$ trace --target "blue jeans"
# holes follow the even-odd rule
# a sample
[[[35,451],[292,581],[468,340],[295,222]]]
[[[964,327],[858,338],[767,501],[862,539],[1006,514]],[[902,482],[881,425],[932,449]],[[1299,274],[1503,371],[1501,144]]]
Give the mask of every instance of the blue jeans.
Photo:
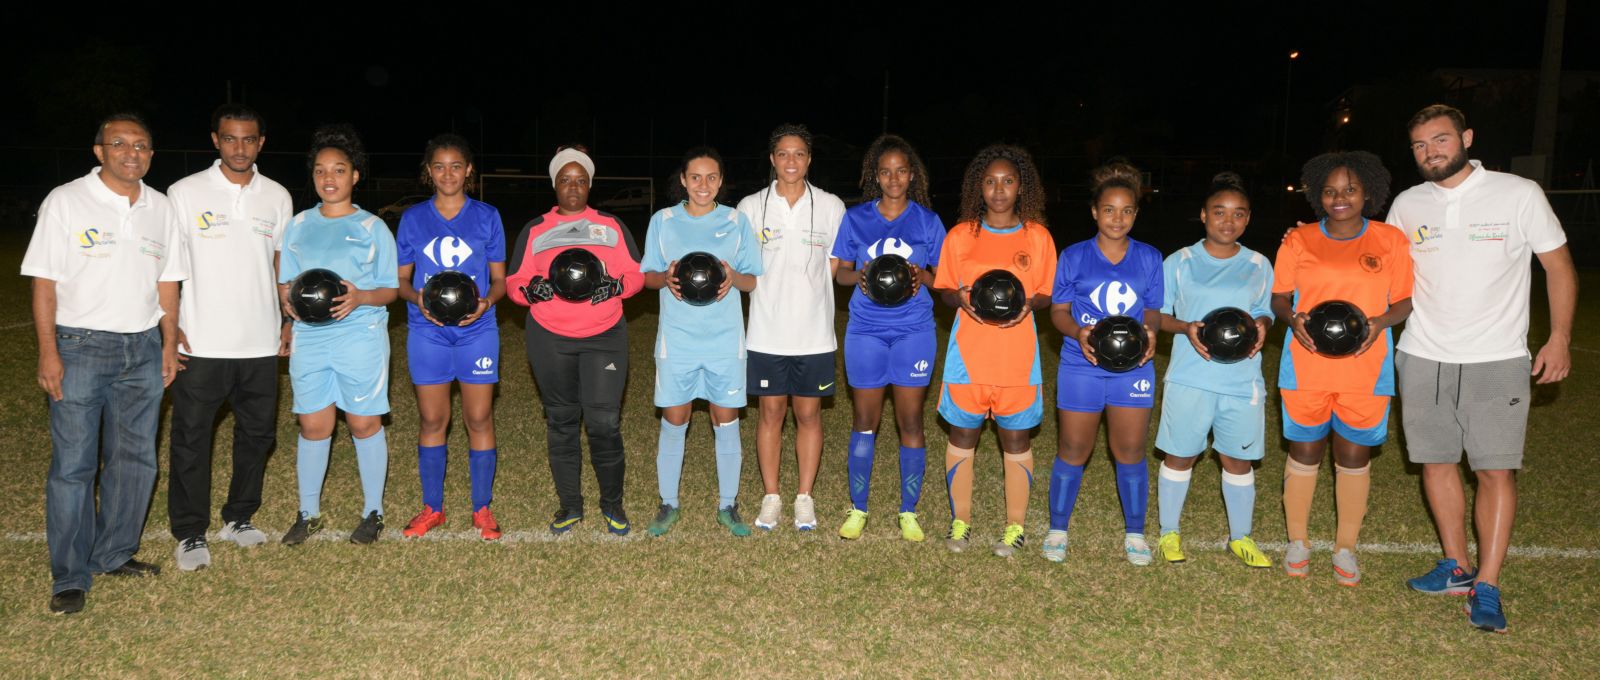
[[[159,329],[125,334],[57,326],[56,343],[63,364],[62,401],[49,401],[52,457],[46,488],[47,538],[55,593],[70,589],[89,590],[92,573],[103,573],[121,566],[137,552],[157,473],[156,439],[163,388],[161,370],[161,342]],[[95,496],[97,470],[99,474],[99,502],[97,511]]]

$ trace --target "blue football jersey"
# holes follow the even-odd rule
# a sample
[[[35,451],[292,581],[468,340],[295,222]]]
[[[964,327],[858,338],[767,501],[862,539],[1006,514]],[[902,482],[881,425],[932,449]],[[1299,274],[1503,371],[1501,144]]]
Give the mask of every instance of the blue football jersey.
[[[355,213],[332,219],[322,216],[319,205],[295,215],[286,230],[279,261],[279,284],[287,284],[304,271],[317,268],[328,269],[363,290],[398,287],[395,240],[386,224],[377,216],[358,208]],[[341,322],[323,326],[310,326],[296,322],[296,332],[330,332],[348,325],[362,325],[388,319],[387,308],[379,306],[363,305],[355,309]]]
[[[854,263],[858,271],[878,255],[898,254],[919,267],[937,266],[946,231],[939,217],[930,210],[915,202],[909,202],[905,210],[893,221],[886,220],[878,210],[878,201],[874,200],[851,208],[846,213],[832,252],[833,258]],[[880,305],[867,298],[858,288],[854,289],[849,302],[849,327],[855,331],[886,330],[896,334],[933,329],[933,301],[927,286],[923,286],[914,298],[901,305],[890,307]]]
[[[1057,268],[1052,300],[1056,304],[1071,304],[1074,317],[1080,326],[1093,326],[1106,317],[1120,315],[1129,316],[1142,321],[1145,310],[1158,310],[1163,302],[1163,269],[1161,253],[1152,246],[1129,238],[1129,248],[1120,263],[1112,264],[1099,249],[1094,238],[1068,246],[1061,254]],[[1062,369],[1104,375],[1103,370],[1090,364],[1083,356],[1078,343],[1071,338],[1066,338],[1062,345],[1061,360]]]
[[[411,285],[420,292],[430,277],[444,271],[453,270],[468,274],[477,284],[480,296],[487,296],[491,283],[489,263],[506,261],[506,239],[499,213],[494,207],[469,198],[453,219],[446,220],[436,209],[431,199],[418,203],[405,210],[400,220],[397,241],[397,261],[399,265],[414,264]],[[493,328],[496,324],[495,314],[486,313],[469,327],[449,329],[441,328],[428,321],[417,306],[408,304],[408,324],[412,329],[455,332]]]
[[[1242,246],[1231,258],[1219,259],[1207,253],[1202,241],[1174,252],[1164,262],[1164,297],[1162,312],[1185,322],[1198,321],[1213,310],[1225,307],[1235,307],[1246,311],[1253,317],[1272,317],[1270,302],[1273,279],[1273,265],[1265,256]],[[1260,354],[1231,365],[1204,360],[1186,337],[1174,337],[1170,361],[1164,379],[1171,382],[1230,396],[1257,398],[1265,395]]]
[[[648,227],[641,268],[642,272],[666,272],[669,264],[692,252],[707,252],[728,263],[735,272],[759,276],[764,271],[759,239],[747,218],[733,208],[720,204],[707,214],[697,217],[688,214],[683,204],[659,210],[652,217]],[[660,290],[660,317],[654,354],[655,358],[691,358],[744,357],[744,329],[741,291],[732,286],[722,300],[703,306],[696,306],[677,299],[667,287]]]

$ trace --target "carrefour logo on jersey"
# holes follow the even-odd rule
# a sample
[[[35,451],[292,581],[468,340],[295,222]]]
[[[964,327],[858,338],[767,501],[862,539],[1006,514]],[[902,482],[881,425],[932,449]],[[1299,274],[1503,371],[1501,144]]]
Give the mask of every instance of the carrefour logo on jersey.
[[[880,254],[894,254],[910,259],[914,251],[912,246],[899,239],[890,237],[879,240],[868,247],[867,253],[870,259],[876,259]]]
[[[478,369],[471,372],[475,375],[490,375],[494,373],[491,369],[494,364],[494,360],[487,356],[482,356],[472,364]]]
[[[459,238],[450,236],[432,238],[426,245],[423,250],[424,255],[435,265],[447,268],[457,267],[470,258],[473,254],[472,248]]]
[[[911,375],[911,377],[921,378],[928,376],[928,369],[930,365],[927,360],[919,360],[913,364],[914,371]]]
[[[1109,315],[1123,315],[1138,303],[1138,294],[1127,285],[1119,281],[1112,280],[1096,286],[1090,296],[1092,302]]]
[[[1130,386],[1133,390],[1128,396],[1138,398],[1150,397],[1153,385],[1152,381],[1145,379],[1139,379],[1132,382]]]

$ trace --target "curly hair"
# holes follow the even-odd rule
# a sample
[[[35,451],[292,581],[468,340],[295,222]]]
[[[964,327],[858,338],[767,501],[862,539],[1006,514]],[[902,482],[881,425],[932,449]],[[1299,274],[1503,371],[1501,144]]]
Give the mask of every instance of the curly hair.
[[[992,144],[979,152],[967,166],[963,181],[958,222],[970,221],[976,234],[986,209],[983,197],[982,184],[987,169],[992,162],[1004,160],[1017,167],[1021,182],[1017,202],[1014,208],[1021,220],[1048,226],[1045,214],[1046,199],[1039,170],[1028,151],[1018,146],[1003,144]]]
[[[1230,192],[1238,194],[1248,206],[1250,199],[1245,187],[1243,178],[1237,173],[1230,171],[1223,171],[1214,176],[1202,204],[1208,203],[1219,194]]]
[[[1142,196],[1142,175],[1139,169],[1124,160],[1116,159],[1091,171],[1091,207],[1098,206],[1103,195],[1106,191],[1116,188],[1125,189],[1131,193],[1136,204]]]
[[[864,196],[868,201],[882,198],[882,191],[877,181],[878,165],[884,155],[890,152],[899,152],[905,157],[912,173],[912,179],[908,188],[908,198],[926,207],[930,205],[929,180],[925,165],[913,146],[904,139],[896,135],[885,134],[874,140],[863,157],[860,184]]]
[[[312,135],[312,141],[307,159],[308,170],[315,170],[316,156],[324,149],[332,148],[344,153],[355,171],[364,175],[367,168],[367,156],[360,138],[354,128],[347,124],[331,124],[318,127]]]
[[[421,163],[421,181],[423,185],[431,188],[433,184],[429,168],[437,151],[448,149],[460,153],[466,165],[471,166],[474,161],[473,153],[467,140],[459,135],[452,133],[444,133],[431,138],[426,144]],[[464,188],[469,191],[475,187],[476,173],[472,173],[465,179]]]
[[[687,171],[688,164],[697,159],[707,158],[717,163],[718,167],[718,172],[722,174],[723,183],[726,184],[726,165],[721,155],[715,148],[708,146],[698,146],[688,150],[681,159],[680,164],[669,179],[670,194],[674,203],[687,201],[688,193],[681,180]],[[720,197],[720,185],[717,197]]]
[[[1321,218],[1326,217],[1326,212],[1322,206],[1321,193],[1325,183],[1335,169],[1344,168],[1355,175],[1363,190],[1366,199],[1360,214],[1367,218],[1377,216],[1386,204],[1390,195],[1391,175],[1376,155],[1365,151],[1323,153],[1307,161],[1303,167],[1301,180],[1304,194],[1316,217]]]

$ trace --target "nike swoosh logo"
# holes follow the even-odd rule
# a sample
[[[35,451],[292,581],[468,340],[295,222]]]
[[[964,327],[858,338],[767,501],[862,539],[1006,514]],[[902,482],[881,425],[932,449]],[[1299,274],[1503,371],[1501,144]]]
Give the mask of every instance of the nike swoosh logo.
[[[831,382],[826,384],[819,384],[817,390],[825,390],[831,387],[836,383]]]
[[[355,242],[359,242],[362,240],[354,237],[346,236],[345,235],[345,239],[346,241]]]
[[[360,402],[364,401],[368,398],[367,395],[360,395],[353,397],[353,401]]]
[[[736,389],[731,389],[733,390],[727,390],[727,395],[732,395],[736,394],[740,391]]]
[[[732,232],[719,232],[721,233],[716,233],[713,235],[717,238],[722,238]]]
[[[1252,442],[1245,444],[1241,447],[1244,450],[1248,450],[1251,446],[1255,445],[1254,444],[1253,440]]]

